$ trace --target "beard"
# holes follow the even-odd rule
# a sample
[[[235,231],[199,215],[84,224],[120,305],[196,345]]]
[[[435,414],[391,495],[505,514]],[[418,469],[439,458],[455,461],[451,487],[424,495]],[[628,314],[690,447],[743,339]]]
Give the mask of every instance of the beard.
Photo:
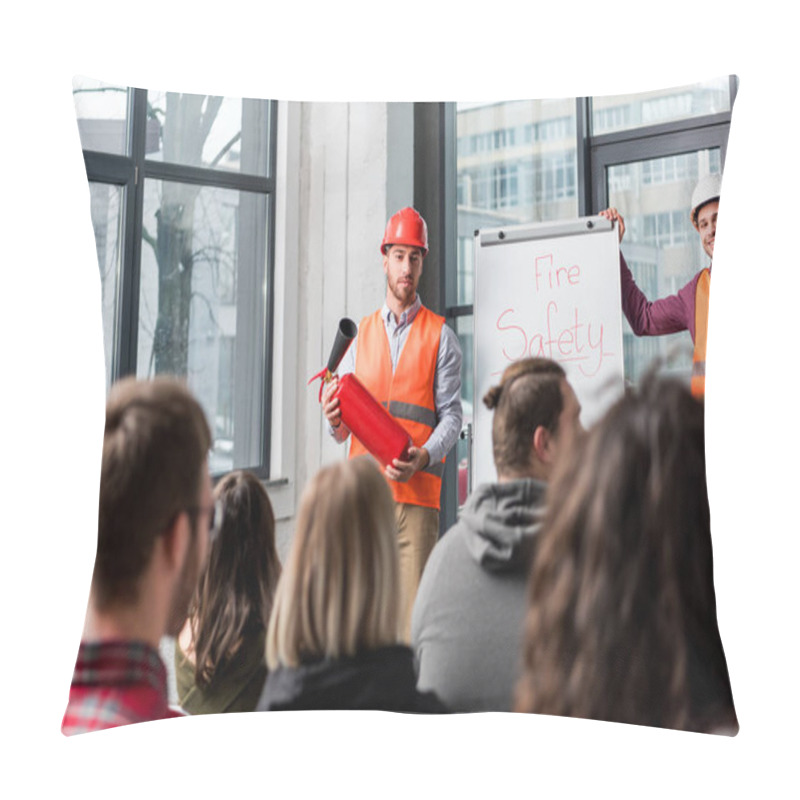
[[[200,549],[196,543],[200,532],[193,530],[191,544],[186,556],[180,575],[173,592],[172,601],[167,622],[166,635],[174,637],[180,632],[187,618],[189,607],[200,577],[202,566],[200,562]]]
[[[398,281],[389,281],[389,288],[394,297],[403,305],[409,305],[414,301],[416,294],[416,285],[412,282],[402,284]]]

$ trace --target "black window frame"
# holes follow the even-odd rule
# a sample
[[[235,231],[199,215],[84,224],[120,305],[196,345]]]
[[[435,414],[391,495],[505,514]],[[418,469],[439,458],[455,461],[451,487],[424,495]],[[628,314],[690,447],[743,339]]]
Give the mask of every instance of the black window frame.
[[[577,159],[576,179],[577,183],[578,216],[590,216],[607,207],[606,170],[610,165],[681,154],[703,149],[719,148],[723,170],[732,113],[738,87],[738,77],[730,74],[728,84],[730,103],[728,112],[688,118],[651,126],[641,126],[604,134],[592,135],[592,97],[576,97],[575,131]],[[440,237],[451,244],[442,260],[439,281],[441,292],[440,312],[455,330],[458,318],[473,315],[473,304],[459,304],[457,281],[458,266],[457,239],[457,103],[441,103],[443,121],[441,127],[445,137],[442,159],[444,166],[437,174],[444,199],[443,227],[436,232]],[[456,521],[455,465],[446,472],[442,512],[442,527],[443,531]]]
[[[262,388],[262,406],[259,463],[240,465],[264,480],[270,479],[272,366],[274,303],[274,273],[278,102],[274,100],[263,100],[268,109],[267,138],[267,175],[263,176],[218,169],[146,159],[145,152],[147,125],[147,89],[129,87],[126,122],[126,154],[118,154],[82,149],[89,183],[110,184],[122,188],[122,213],[119,277],[115,301],[117,320],[113,337],[110,383],[129,375],[136,375],[137,365],[138,325],[145,179],[183,182],[206,187],[250,192],[265,195],[267,212],[267,235],[265,245],[265,317],[263,321],[264,378]],[[215,473],[212,477],[216,480],[224,473]]]

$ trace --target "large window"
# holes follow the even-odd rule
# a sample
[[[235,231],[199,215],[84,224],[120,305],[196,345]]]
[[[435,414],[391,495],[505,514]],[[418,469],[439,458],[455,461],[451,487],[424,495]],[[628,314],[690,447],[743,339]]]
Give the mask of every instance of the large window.
[[[214,437],[209,467],[217,475],[235,468],[248,468],[268,478],[272,279],[272,242],[274,226],[275,104],[269,101],[182,94],[116,87],[81,78],[74,82],[75,106],[90,186],[91,210],[100,269],[107,386],[124,375],[151,376],[168,373],[184,378],[203,406]]]
[[[474,232],[477,228],[556,219],[577,214],[577,165],[575,100],[548,100],[481,104],[457,104],[457,218],[459,262],[456,299],[448,299],[448,305],[468,306],[472,304],[472,248]]]
[[[652,300],[675,292],[708,262],[689,218],[690,193],[701,175],[722,170],[737,79],[731,76],[692,85],[634,95],[455,105],[455,187],[450,187],[455,201],[457,237],[455,280],[446,280],[446,314],[460,337],[465,354],[463,393],[466,425],[474,402],[471,360],[474,289],[473,240],[476,229],[587,216],[614,204],[625,216],[627,232],[621,248],[640,288]],[[637,338],[623,321],[625,379],[635,382],[654,359],[663,359],[674,373],[688,380],[691,369],[691,342],[688,332],[667,337]],[[463,469],[466,449],[462,442],[458,453]]]

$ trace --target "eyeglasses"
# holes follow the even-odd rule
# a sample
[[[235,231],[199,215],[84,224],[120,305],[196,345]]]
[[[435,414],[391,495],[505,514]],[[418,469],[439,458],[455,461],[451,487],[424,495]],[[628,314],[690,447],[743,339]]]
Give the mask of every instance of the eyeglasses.
[[[185,508],[188,513],[195,518],[201,513],[208,513],[208,521],[209,539],[212,543],[218,536],[223,517],[223,508],[221,500],[216,500],[212,506],[193,506]]]

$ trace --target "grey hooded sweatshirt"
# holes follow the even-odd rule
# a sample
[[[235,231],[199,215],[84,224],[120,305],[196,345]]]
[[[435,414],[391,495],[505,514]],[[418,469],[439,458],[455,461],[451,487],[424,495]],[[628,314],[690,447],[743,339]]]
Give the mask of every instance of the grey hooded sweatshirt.
[[[433,690],[453,712],[511,710],[514,689],[519,670],[528,577],[540,520],[546,484],[533,478],[479,486],[468,499],[457,522],[436,544],[426,565],[416,598],[412,620],[412,644],[418,663],[418,688],[423,691]]]

